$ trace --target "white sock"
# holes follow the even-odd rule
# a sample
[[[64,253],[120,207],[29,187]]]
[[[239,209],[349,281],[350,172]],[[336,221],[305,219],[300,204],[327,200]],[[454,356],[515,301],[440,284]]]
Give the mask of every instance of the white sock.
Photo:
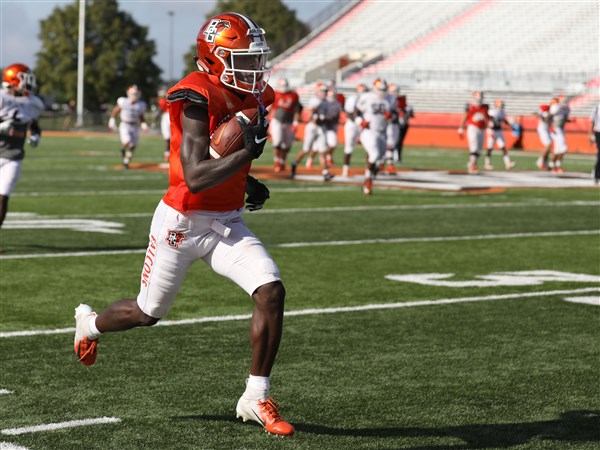
[[[507,155],[506,154],[503,158],[504,162],[506,166],[510,165],[511,163],[510,157]]]
[[[98,338],[102,333],[97,329],[96,325],[96,321],[97,315],[93,315],[88,322],[89,325],[88,325],[90,333],[91,336],[88,336],[89,339],[94,340]]]
[[[247,380],[246,389],[243,395],[246,399],[251,400],[258,400],[263,401],[267,399],[269,394],[270,386],[270,377],[265,377],[249,375]]]

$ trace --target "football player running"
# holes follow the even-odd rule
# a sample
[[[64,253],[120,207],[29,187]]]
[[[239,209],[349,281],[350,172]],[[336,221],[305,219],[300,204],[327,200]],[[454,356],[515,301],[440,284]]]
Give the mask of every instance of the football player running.
[[[488,105],[483,102],[484,92],[476,91],[472,93],[473,101],[465,106],[465,113],[461,125],[458,130],[459,137],[463,137],[465,127],[467,127],[467,138],[470,155],[467,165],[468,173],[473,174],[478,173],[477,161],[483,148],[484,142],[484,133],[489,120],[488,109]]]
[[[357,113],[361,120],[360,125],[361,131],[360,136],[360,140],[366,152],[366,158],[365,179],[363,187],[363,193],[371,196],[373,188],[373,180],[377,171],[378,165],[382,163],[386,150],[387,128],[388,122],[391,118],[390,106],[387,98],[387,84],[385,80],[375,79],[371,90],[361,95],[357,103]]]
[[[140,99],[141,93],[136,85],[132,85],[126,90],[127,97],[119,97],[116,104],[111,113],[108,125],[109,130],[112,131],[116,128],[116,117],[118,113],[120,119],[119,130],[120,138],[122,146],[120,150],[123,161],[123,165],[127,170],[138,143],[139,137],[138,125],[139,123],[143,131],[148,131],[148,126],[145,121],[144,114],[147,108],[146,103]]]
[[[367,89],[366,85],[363,83],[356,85],[355,94],[351,95],[346,99],[344,107],[346,118],[344,125],[344,155],[342,173],[342,177],[348,177],[352,154],[356,145],[357,140],[359,136],[360,128],[359,123],[357,123],[357,114],[356,107],[358,99]]]
[[[294,434],[294,427],[282,419],[275,401],[269,396],[270,376],[282,334],[285,290],[277,266],[262,243],[247,227],[242,217],[245,192],[249,210],[259,209],[269,197],[269,189],[248,175],[253,160],[261,156],[267,137],[268,123],[264,116],[275,95],[268,85],[267,55],[270,51],[262,29],[248,17],[237,13],[224,13],[212,17],[201,27],[197,37],[197,64],[199,71],[191,73],[168,90],[168,96],[172,135],[168,190],[156,208],[151,226],[149,243],[141,276],[140,290],[137,298],[119,300],[99,314],[83,303],[76,310],[75,353],[84,365],[92,365],[96,358],[98,340],[103,333],[154,325],[167,314],[192,264],[200,258],[216,272],[241,287],[254,302],[254,311],[250,321],[251,363],[245,389],[237,404],[236,415],[244,420],[256,421],[270,433],[286,436]],[[210,135],[221,122],[248,108],[258,108],[258,122],[252,126],[237,118],[244,133],[244,148],[223,158],[211,159],[209,155]]]
[[[9,199],[21,174],[21,168],[25,153],[24,148],[28,132],[30,132],[28,143],[30,147],[35,147],[40,143],[41,131],[37,120],[45,108],[40,98],[34,95],[36,87],[36,79],[29,67],[23,64],[11,64],[4,69],[2,75],[2,88],[0,92],[0,206],[0,228],[7,214]]]
[[[505,106],[503,101],[497,98],[494,103],[494,107],[489,110],[489,121],[488,128],[487,151],[484,166],[484,170],[493,170],[493,167],[491,163],[491,157],[494,145],[497,145],[503,153],[503,160],[506,170],[510,170],[516,166],[515,162],[511,161],[506,148],[506,143],[502,127],[505,125],[512,129],[512,127],[508,120],[504,110]]]

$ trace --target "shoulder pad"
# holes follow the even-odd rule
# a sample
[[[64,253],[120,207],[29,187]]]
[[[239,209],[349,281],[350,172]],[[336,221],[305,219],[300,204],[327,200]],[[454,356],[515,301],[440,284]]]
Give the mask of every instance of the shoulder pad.
[[[192,90],[186,89],[182,90],[179,90],[172,93],[167,97],[167,101],[170,103],[175,101],[188,100],[199,105],[207,107],[208,105],[208,99],[202,95]]]

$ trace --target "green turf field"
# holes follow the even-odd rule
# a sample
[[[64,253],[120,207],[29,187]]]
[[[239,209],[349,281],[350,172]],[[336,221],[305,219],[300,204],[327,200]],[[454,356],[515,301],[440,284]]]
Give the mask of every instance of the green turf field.
[[[272,395],[279,401],[282,415],[296,427],[297,434],[289,440],[265,434],[257,425],[235,420],[235,405],[243,390],[249,364],[248,320],[224,317],[252,314],[252,302],[243,291],[198,263],[191,269],[165,325],[101,337],[98,360],[92,368],[79,365],[73,352],[73,310],[81,301],[101,310],[117,299],[136,296],[152,213],[167,186],[167,172],[120,169],[117,136],[85,138],[44,137],[40,146],[28,152],[1,236],[0,281],[0,449],[433,449],[600,449],[600,306],[581,302],[597,300],[600,293],[600,191],[591,184],[589,189],[522,189],[476,195],[414,190],[376,190],[374,196],[364,197],[358,187],[268,180],[271,198],[263,211],[244,214],[249,227],[261,238],[280,267],[287,291],[284,336],[272,377]],[[465,152],[408,148],[405,167],[464,169]],[[144,138],[134,162],[159,162],[163,152],[160,138]],[[568,169],[588,174],[594,162],[590,157],[567,155]],[[534,170],[536,154],[513,152],[520,169]],[[271,154],[267,150],[257,164],[271,165]],[[82,427],[67,423],[88,419]],[[50,424],[63,424],[67,428],[51,429]]]

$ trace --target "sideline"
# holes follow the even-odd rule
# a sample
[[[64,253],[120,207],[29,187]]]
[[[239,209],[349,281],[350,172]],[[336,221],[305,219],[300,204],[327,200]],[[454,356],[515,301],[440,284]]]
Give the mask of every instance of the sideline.
[[[287,317],[328,314],[374,310],[394,309],[423,306],[445,305],[449,304],[498,300],[542,297],[560,295],[568,295],[600,292],[600,287],[590,287],[577,289],[531,292],[484,296],[449,298],[443,299],[414,301],[379,304],[370,304],[358,306],[323,308],[315,308],[299,310],[286,311],[283,316]],[[237,315],[217,316],[177,320],[167,320],[159,322],[154,326],[171,326],[234,321],[251,319],[251,314]],[[46,330],[33,330],[6,332],[0,333],[0,338],[75,333],[74,327],[60,329]]]

